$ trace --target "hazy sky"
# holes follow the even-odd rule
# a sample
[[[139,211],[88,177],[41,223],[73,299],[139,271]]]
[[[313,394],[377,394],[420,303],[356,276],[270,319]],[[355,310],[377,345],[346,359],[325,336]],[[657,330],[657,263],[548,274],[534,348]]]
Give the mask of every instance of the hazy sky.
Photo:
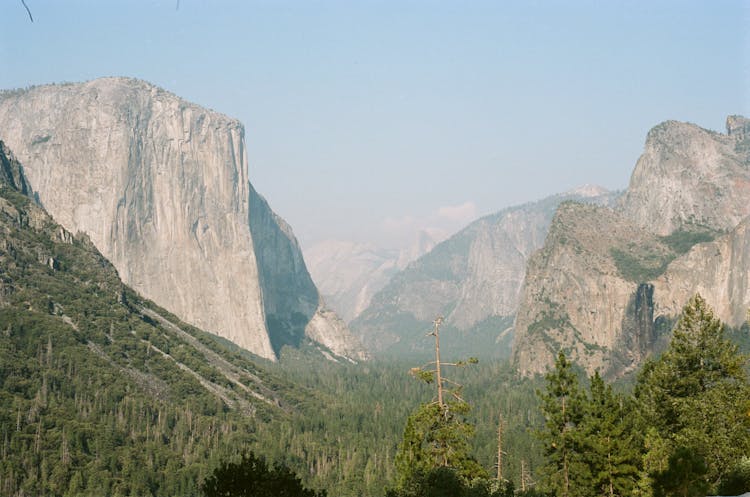
[[[516,1],[235,1],[55,1],[25,0],[35,18],[32,24],[20,0],[0,0],[0,88],[119,75],[143,78],[194,102],[240,119],[245,124],[252,183],[293,227],[304,246],[330,237],[398,246],[417,227],[455,229],[479,215],[591,182],[612,189],[625,188],[648,129],[666,119],[686,120],[722,132],[727,114],[750,114],[750,2],[735,1]]]

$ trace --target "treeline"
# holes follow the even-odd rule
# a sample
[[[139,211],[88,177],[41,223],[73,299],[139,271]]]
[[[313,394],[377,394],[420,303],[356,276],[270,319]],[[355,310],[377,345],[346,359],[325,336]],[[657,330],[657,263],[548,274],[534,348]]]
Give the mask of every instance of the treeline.
[[[414,364],[401,361],[385,361],[356,365],[339,364],[313,359],[303,351],[285,350],[281,363],[270,370],[292,383],[298,384],[315,393],[320,402],[310,405],[286,418],[273,421],[257,437],[256,452],[263,454],[273,461],[283,461],[298,473],[310,487],[327,489],[330,496],[380,496],[397,478],[395,458],[408,418],[417,405],[431,401],[435,391],[431,386],[416,381],[408,372]],[[508,362],[481,363],[455,372],[453,379],[463,384],[465,397],[473,405],[466,418],[475,428],[475,436],[468,440],[470,451],[480,465],[495,473],[497,450],[497,427],[500,416],[504,419],[504,450],[507,454],[503,461],[503,474],[520,482],[522,471],[529,486],[534,480],[533,472],[542,462],[540,441],[533,436],[533,431],[542,421],[535,392],[543,384],[537,380],[519,379]],[[450,351],[444,351],[448,360],[457,359]]]
[[[521,489],[500,472],[491,476],[472,454],[468,441],[474,434],[474,426],[467,417],[470,407],[458,382],[442,383],[439,365],[427,371],[415,367],[415,375],[438,388],[437,400],[421,404],[408,418],[395,461],[397,473],[394,487],[387,491],[387,497],[434,497],[446,495],[473,497],[539,496],[572,497],[624,496],[677,497],[716,495],[737,495],[750,490],[750,388],[746,358],[726,336],[724,328],[701,297],[696,295],[685,307],[666,351],[658,358],[647,361],[638,374],[631,394],[618,393],[596,373],[583,381],[561,350],[553,370],[546,375],[544,388],[538,391],[543,422],[534,432],[543,447],[543,461],[536,474],[535,486],[520,478]],[[498,440],[498,460],[502,457],[502,424]],[[524,456],[516,452],[510,455],[517,459]]]

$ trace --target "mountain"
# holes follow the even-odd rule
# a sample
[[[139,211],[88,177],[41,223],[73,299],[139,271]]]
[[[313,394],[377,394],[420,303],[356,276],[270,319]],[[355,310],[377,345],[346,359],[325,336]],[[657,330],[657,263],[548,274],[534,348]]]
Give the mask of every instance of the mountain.
[[[0,140],[0,430],[4,436],[0,461],[0,495],[196,495],[198,482],[217,459],[254,443],[263,420],[288,416],[302,404],[314,402],[308,393],[217,342],[217,338],[187,325],[139,295],[121,282],[114,267],[101,255],[83,232],[75,235],[56,223],[32,198],[20,164]]]
[[[334,309],[347,321],[354,319],[369,303],[373,295],[385,285],[393,274],[397,272],[398,251],[378,248],[371,244],[334,240],[326,240],[315,244],[305,251],[305,257],[313,279],[329,304]]]
[[[509,208],[478,220],[440,244],[395,275],[383,289],[373,297],[371,305],[349,326],[371,350],[390,355],[427,353],[432,345],[423,337],[437,315],[444,315],[445,321],[441,338],[453,349],[481,355],[509,355],[512,318],[516,311],[527,260],[535,250],[541,247],[557,206],[565,200],[581,199],[589,202],[611,204],[617,195],[595,187],[587,187],[580,190],[553,196],[537,202]]]
[[[750,304],[750,215],[741,222],[732,230],[711,241],[695,245],[687,253],[670,264],[662,275],[653,281],[654,291],[655,314],[672,317],[679,315],[686,301],[697,292],[702,294],[711,305],[717,317],[730,326],[738,328],[745,322]]]
[[[373,296],[386,285],[392,276],[411,262],[433,248],[437,242],[428,231],[423,230],[418,233],[417,240],[410,247],[399,250],[380,248],[372,244],[335,240],[326,240],[315,244],[305,251],[305,257],[313,279],[330,306],[347,321],[353,320],[368,306]]]
[[[750,213],[750,139],[747,120],[738,116],[729,117],[726,136],[688,124],[669,121],[658,125],[648,133],[644,154],[638,161],[629,186],[615,210],[574,204],[563,204],[556,215],[544,247],[530,259],[516,322],[512,357],[521,374],[543,373],[553,362],[558,350],[562,349],[590,373],[596,370],[616,376],[633,370],[668,338],[672,323],[692,294],[700,293],[730,327],[742,326],[750,303],[750,248],[747,231]]]
[[[117,495],[198,497],[200,484],[216,467],[247,451],[263,455],[270,464],[285,463],[310,487],[328,490],[329,495],[381,495],[396,477],[393,462],[406,420],[418,402],[430,400],[433,390],[403,373],[408,366],[394,361],[355,365],[345,361],[321,361],[304,348],[284,348],[282,365],[255,358],[227,340],[189,326],[124,285],[116,271],[83,233],[73,235],[57,223],[34,201],[20,166],[0,141],[0,496],[42,495],[51,497]],[[476,403],[478,460],[489,468],[495,453],[494,421],[499,405],[506,420],[529,417],[527,408],[514,415],[512,406],[533,405],[533,386],[519,388],[508,368],[496,364],[481,364],[456,376]],[[529,448],[523,421],[518,430],[509,427],[506,443],[509,450]],[[513,389],[513,402],[499,402],[508,398],[508,388]]]
[[[146,82],[125,78],[104,78],[85,83],[41,86],[25,90],[0,93],[0,135],[23,162],[29,181],[42,204],[71,233],[85,232],[104,256],[108,258],[128,285],[191,324],[220,335],[261,357],[276,360],[281,346],[312,337],[336,355],[360,360],[366,356],[340,319],[326,308],[307,271],[293,233],[249,184],[244,128],[238,121],[185,101]]]
[[[627,350],[635,361],[640,361],[651,348],[654,342],[652,320],[653,308],[652,297],[653,287],[642,288],[639,282],[648,280],[650,275],[663,271],[664,264],[675,257],[674,251],[656,235],[644,230],[611,209],[570,202],[562,204],[556,213],[543,248],[536,252],[529,260],[521,301],[514,325],[515,329],[513,358],[521,374],[543,373],[553,364],[558,351],[563,349],[570,358],[592,370],[598,369],[605,372],[616,348]],[[633,326],[625,327],[626,315],[635,318],[644,312],[650,313],[645,327],[640,319],[632,319]]]
[[[750,155],[748,135],[750,121],[740,116],[729,116],[727,120],[727,134],[721,134],[701,128],[693,124],[667,120],[648,132],[644,151],[636,165],[628,188],[621,201],[621,208],[624,215],[643,228],[660,235],[668,235],[678,230],[703,226],[715,230],[730,230],[750,214],[750,171],[749,167]]]

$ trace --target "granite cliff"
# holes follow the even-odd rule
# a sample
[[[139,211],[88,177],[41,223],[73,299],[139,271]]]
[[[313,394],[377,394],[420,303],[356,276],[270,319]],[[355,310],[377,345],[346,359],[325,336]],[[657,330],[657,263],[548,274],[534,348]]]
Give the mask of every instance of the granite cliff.
[[[383,288],[397,272],[404,269],[407,265],[433,248],[438,242],[428,230],[420,230],[413,244],[407,248],[393,249],[380,248],[368,243],[359,243],[337,240],[326,240],[315,244],[306,250],[304,255],[313,279],[329,305],[347,321],[352,321],[368,307],[374,295]]]
[[[718,237],[712,241],[695,245],[690,251],[670,264],[662,275],[653,281],[654,291],[654,311],[656,316],[678,316],[688,299],[696,293],[700,293],[714,310],[717,317],[731,327],[738,328],[745,322],[750,304],[750,217],[747,217],[728,233]]]
[[[515,322],[513,358],[521,374],[526,375],[545,372],[553,364],[558,351],[562,349],[576,362],[591,370],[607,371],[614,358],[612,354],[619,349],[625,351],[627,364],[640,361],[651,348],[654,341],[652,326],[641,326],[641,320],[630,320],[625,330],[626,315],[639,316],[644,306],[653,306],[649,297],[654,287],[641,287],[642,274],[656,274],[665,262],[675,257],[673,250],[657,236],[637,226],[611,209],[570,202],[561,205],[556,214],[544,247],[532,256],[528,265],[523,294]]]
[[[637,164],[628,189],[615,210],[565,203],[557,212],[544,247],[530,259],[514,331],[513,359],[522,374],[543,373],[553,362],[558,349],[566,350],[584,369],[617,375],[633,370],[668,337],[672,322],[692,295],[699,292],[717,312],[717,316],[733,328],[743,325],[750,302],[750,248],[747,231],[750,212],[750,141],[748,121],[736,115],[727,119],[727,135],[718,134],[693,125],[668,121],[649,131],[644,152]]]
[[[706,227],[716,230],[731,230],[750,213],[750,142],[748,132],[750,121],[740,116],[730,116],[727,120],[727,134],[721,134],[700,128],[694,124],[668,121],[653,128],[647,135],[645,148],[634,169],[629,186],[621,202],[622,213],[644,229],[660,235],[668,235],[678,230],[694,227]]]
[[[324,327],[321,322],[330,317],[309,277],[292,232],[254,191],[249,183],[244,129],[239,121],[194,105],[146,82],[125,78],[104,78],[85,83],[41,86],[23,91],[0,92],[0,137],[15,151],[40,202],[69,232],[84,232],[117,269],[124,282],[189,323],[222,336],[262,357],[276,359],[279,346],[310,334],[336,354],[360,358],[364,355],[338,319]],[[321,333],[322,329],[336,330],[332,336]]]
[[[373,297],[372,302],[351,325],[352,329],[371,350],[391,354],[429,353],[430,344],[422,338],[437,314],[445,316],[442,338],[452,349],[480,355],[489,353],[500,356],[508,356],[512,318],[516,311],[528,257],[543,244],[556,207],[565,200],[578,199],[594,203],[612,204],[617,195],[595,187],[587,188],[549,197],[540,201],[509,208],[478,220],[440,244],[392,277],[391,281]]]

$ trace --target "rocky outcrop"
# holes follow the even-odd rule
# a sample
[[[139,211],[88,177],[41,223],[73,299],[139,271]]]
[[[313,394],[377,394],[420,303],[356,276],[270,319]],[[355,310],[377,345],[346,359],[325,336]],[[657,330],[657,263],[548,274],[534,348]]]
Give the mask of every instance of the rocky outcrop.
[[[746,321],[748,309],[750,309],[750,218],[746,218],[731,232],[712,241],[695,245],[689,252],[672,262],[663,274],[654,280],[655,310],[657,316],[671,317],[678,316],[686,302],[696,293],[700,293],[714,310],[717,317],[730,326],[738,328]]]
[[[71,232],[85,232],[117,269],[124,281],[142,294],[196,326],[218,334],[263,357],[275,360],[279,344],[288,342],[269,333],[280,320],[291,335],[300,336],[318,309],[318,294],[310,280],[290,229],[258,198],[249,183],[243,126],[238,121],[194,105],[148,83],[126,78],[106,78],[80,84],[40,86],[27,91],[0,93],[0,133],[24,164],[29,181],[46,209]]]
[[[478,353],[486,352],[487,341],[479,340],[476,334],[480,332],[491,336],[493,341],[507,330],[510,317],[515,314],[528,259],[535,250],[542,246],[555,210],[561,202],[574,198],[606,204],[612,202],[616,195],[591,187],[584,190],[554,196],[537,202],[510,208],[478,220],[460,232],[440,244],[396,275],[373,299],[371,304],[351,325],[352,329],[371,350],[380,351],[399,349],[415,350],[415,340],[419,340],[437,315],[444,315],[447,332],[459,335],[465,347],[474,342]],[[490,342],[489,347],[500,347]]]
[[[668,121],[653,128],[648,134],[644,151],[637,163],[621,205],[623,214],[640,226],[659,235],[668,235],[679,229],[708,228],[714,230],[731,230],[750,213],[750,138],[747,134],[748,120],[739,116],[732,116],[727,119],[728,134],[724,135],[703,129],[693,124]]]
[[[327,347],[330,351],[339,356],[351,361],[358,360],[366,360],[370,357],[368,353],[362,349],[360,342],[351,334],[347,326],[335,312],[322,305],[320,305],[305,328],[305,332],[308,337],[314,341]]]
[[[700,293],[715,309],[718,317],[731,326],[741,326],[750,303],[750,246],[747,215],[750,210],[750,143],[745,141],[750,124],[743,118],[734,115],[727,120],[728,135],[721,135],[691,125],[669,121],[654,128],[648,135],[645,152],[638,161],[629,188],[620,203],[620,212],[571,204],[561,205],[543,249],[533,256],[528,267],[523,296],[515,323],[514,360],[522,374],[543,373],[553,362],[558,350],[562,349],[587,370],[618,375],[636,368],[668,336],[669,328],[693,294]]]
[[[30,195],[31,193],[22,167],[15,157],[5,144],[4,142],[0,141],[0,179],[11,188],[19,192],[24,195]]]
[[[553,364],[558,351],[562,349],[574,360],[591,372],[598,369],[604,373],[620,358],[612,355],[622,351],[624,342],[628,344],[625,361],[628,365],[639,361],[649,349],[653,331],[649,317],[653,311],[652,298],[653,288],[639,283],[640,273],[656,272],[675,255],[673,251],[656,236],[640,228],[608,208],[574,203],[564,203],[558,209],[545,244],[529,261],[522,298],[516,318],[513,357],[521,375],[543,373]]]

